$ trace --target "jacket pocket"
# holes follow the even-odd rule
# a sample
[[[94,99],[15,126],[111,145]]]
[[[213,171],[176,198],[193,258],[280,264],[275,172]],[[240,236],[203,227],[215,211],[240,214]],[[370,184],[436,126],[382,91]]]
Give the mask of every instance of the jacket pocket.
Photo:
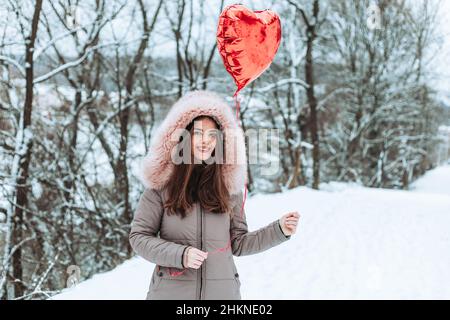
[[[155,271],[152,277],[151,286],[150,290],[153,291],[157,289],[158,289],[163,278],[163,273],[160,269],[159,271]]]
[[[147,292],[146,300],[153,300],[156,293],[156,291],[160,286],[162,279],[162,277],[157,274],[159,273],[155,273],[152,277],[150,286],[148,291]]]
[[[239,289],[241,285],[241,283],[239,277],[238,271],[237,273],[236,271],[234,275],[234,279],[236,283],[236,284],[238,287]]]
[[[237,268],[234,262],[235,261],[230,262],[232,263],[233,277],[237,285],[240,286],[241,282],[240,284],[239,274],[237,270]]]

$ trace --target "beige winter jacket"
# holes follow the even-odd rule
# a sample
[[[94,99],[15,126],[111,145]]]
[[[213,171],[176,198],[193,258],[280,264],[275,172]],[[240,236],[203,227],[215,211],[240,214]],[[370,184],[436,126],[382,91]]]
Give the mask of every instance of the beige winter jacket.
[[[146,299],[183,299],[187,300],[236,299],[241,299],[239,274],[235,265],[233,256],[239,256],[255,254],[266,250],[288,240],[292,236],[285,236],[282,231],[278,219],[266,226],[257,230],[249,232],[246,221],[245,208],[241,218],[242,193],[234,197],[233,217],[230,221],[230,215],[225,213],[219,214],[209,212],[196,205],[186,218],[182,219],[177,215],[167,215],[162,205],[166,197],[166,191],[160,192],[153,189],[146,189],[142,195],[135,213],[129,238],[131,245],[137,254],[160,267],[154,269]],[[183,268],[183,253],[189,245],[204,251],[212,252],[198,269],[188,268],[179,276],[170,276]],[[231,240],[231,247],[222,251],[215,251],[219,248],[225,248]]]

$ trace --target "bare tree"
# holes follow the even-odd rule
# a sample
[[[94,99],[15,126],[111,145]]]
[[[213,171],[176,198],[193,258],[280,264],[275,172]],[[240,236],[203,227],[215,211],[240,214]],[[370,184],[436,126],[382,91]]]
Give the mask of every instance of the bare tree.
[[[13,193],[8,195],[11,202],[7,215],[7,231],[2,264],[2,272],[0,280],[0,297],[6,297],[6,284],[10,267],[13,286],[13,296],[19,296],[23,294],[25,290],[25,286],[21,280],[23,279],[22,252],[22,246],[29,239],[24,239],[22,227],[27,216],[26,212],[28,187],[28,177],[34,139],[31,125],[33,106],[34,61],[33,56],[42,6],[42,0],[36,0],[30,28],[28,28],[24,25],[21,26],[25,42],[25,80],[26,84],[25,99],[18,123],[18,129],[16,135],[14,158],[10,175],[14,182],[13,187]],[[18,5],[11,3],[13,11],[18,17],[23,14]]]
[[[320,181],[320,143],[318,131],[317,108],[317,99],[314,90],[315,83],[314,70],[314,65],[313,52],[318,30],[319,18],[319,0],[313,0],[311,16],[309,18],[304,8],[292,0],[288,0],[289,4],[295,7],[302,19],[305,26],[306,43],[305,66],[304,64],[305,72],[305,81],[308,86],[306,90],[308,99],[308,103],[310,111],[310,115],[309,122],[311,138],[313,146],[313,179],[312,186],[314,189],[318,189]]]

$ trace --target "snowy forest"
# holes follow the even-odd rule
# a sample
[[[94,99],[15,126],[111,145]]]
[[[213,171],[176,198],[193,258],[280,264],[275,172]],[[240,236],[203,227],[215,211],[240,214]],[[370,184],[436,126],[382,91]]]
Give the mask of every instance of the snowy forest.
[[[146,154],[153,133],[174,102],[189,90],[204,89],[216,91],[228,99],[230,108],[234,108],[232,95],[236,87],[221,61],[216,42],[217,19],[224,7],[234,2],[221,0],[0,0],[0,299],[47,299],[66,287],[71,274],[68,266],[79,266],[81,280],[112,269],[134,255],[128,240],[133,213],[144,187],[136,177],[137,162]],[[240,117],[244,130],[261,128],[278,129],[279,149],[279,170],[273,175],[262,175],[260,171],[267,163],[249,165],[249,195],[281,192],[303,186],[319,190],[322,183],[333,181],[355,183],[366,187],[408,190],[414,181],[450,159],[450,83],[449,60],[444,61],[449,28],[442,14],[443,1],[408,0],[303,0],[255,1],[241,2],[254,10],[270,8],[279,14],[282,26],[282,42],[269,69],[240,93]]]

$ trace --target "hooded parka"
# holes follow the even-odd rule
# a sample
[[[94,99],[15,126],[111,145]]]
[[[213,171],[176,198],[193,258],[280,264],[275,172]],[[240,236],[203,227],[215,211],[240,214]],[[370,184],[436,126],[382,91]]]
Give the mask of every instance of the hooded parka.
[[[277,219],[262,228],[249,232],[247,224],[245,210],[241,211],[243,202],[243,190],[247,176],[247,166],[244,135],[229,105],[216,93],[205,90],[195,90],[184,95],[175,103],[153,136],[148,154],[141,163],[138,177],[145,187],[134,214],[129,239],[132,248],[138,255],[155,264],[146,298],[148,300],[174,299],[179,300],[241,300],[241,281],[233,257],[256,254],[287,241],[291,236],[285,236]],[[177,215],[169,215],[163,205],[167,198],[167,187],[175,166],[171,156],[182,132],[176,129],[184,129],[198,115],[212,116],[220,125],[224,136],[225,162],[222,169],[224,182],[231,197],[232,214],[208,212],[196,202],[184,219]],[[208,252],[208,256],[198,269],[183,267],[183,254],[189,246]]]

